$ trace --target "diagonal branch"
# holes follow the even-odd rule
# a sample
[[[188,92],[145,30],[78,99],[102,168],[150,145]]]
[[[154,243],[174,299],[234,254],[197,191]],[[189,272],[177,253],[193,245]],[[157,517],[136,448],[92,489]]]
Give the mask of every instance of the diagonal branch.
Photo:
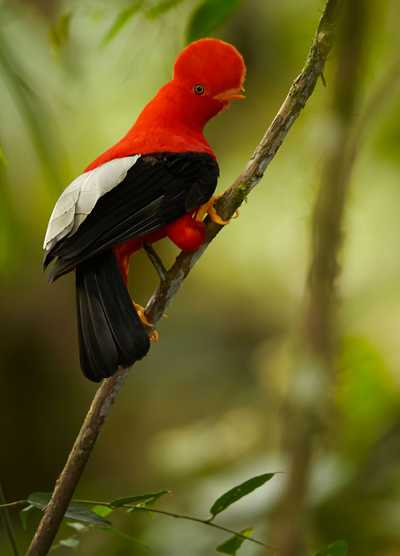
[[[313,92],[319,77],[323,75],[324,66],[334,41],[334,25],[341,0],[328,0],[322,16],[304,66],[301,72],[292,84],[286,97],[278,112],[254,152],[244,170],[218,201],[217,208],[223,219],[229,219],[247,198],[252,189],[260,182],[268,166],[278,151],[290,129],[300,114]],[[209,221],[207,225],[206,240],[202,247],[194,253],[181,253],[147,304],[146,312],[150,319],[156,322],[161,318],[167,306],[181,286],[183,281],[214,238],[224,227]]]
[[[327,0],[325,7],[303,69],[291,86],[287,96],[274,119],[261,140],[244,170],[218,202],[217,208],[224,220],[230,218],[262,178],[267,167],[280,147],[290,129],[312,94],[318,79],[322,74],[326,60],[333,44],[336,17],[341,0]],[[89,458],[98,435],[124,379],[129,371],[121,370],[111,378],[103,382],[97,392],[63,470],[55,485],[55,489],[27,553],[27,556],[43,556],[47,554],[60,526],[62,519]],[[158,287],[147,304],[146,313],[153,322],[157,322],[162,316],[168,304],[180,288],[184,280],[210,243],[223,227],[208,221],[206,241],[199,250],[191,254],[181,253]]]

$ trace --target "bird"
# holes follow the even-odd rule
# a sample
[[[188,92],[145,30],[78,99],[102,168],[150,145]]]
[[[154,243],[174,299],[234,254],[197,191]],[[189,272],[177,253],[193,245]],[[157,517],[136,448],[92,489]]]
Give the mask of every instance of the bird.
[[[49,220],[43,246],[44,251],[43,268],[50,266],[48,276],[50,284],[66,273],[75,271],[76,300],[80,365],[84,375],[91,381],[98,382],[111,376],[120,368],[127,368],[147,354],[152,338],[152,324],[146,319],[143,308],[133,302],[127,288],[130,256],[146,245],[167,237],[182,251],[196,251],[205,240],[205,215],[222,225],[227,223],[217,213],[214,207],[219,168],[216,157],[203,132],[207,122],[230,105],[231,101],[243,99],[246,68],[243,56],[232,44],[213,38],[203,38],[189,44],[181,52],[174,63],[172,79],[158,90],[155,96],[143,109],[127,133],[115,144],[97,157],[63,192],[56,203]]]

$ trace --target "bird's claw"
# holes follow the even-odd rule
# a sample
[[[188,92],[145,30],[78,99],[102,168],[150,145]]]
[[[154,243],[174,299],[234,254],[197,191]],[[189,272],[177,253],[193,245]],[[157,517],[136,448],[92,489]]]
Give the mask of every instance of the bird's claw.
[[[213,196],[204,204],[196,211],[195,220],[200,222],[204,220],[207,213],[213,223],[214,222],[222,226],[228,224],[230,221],[230,219],[226,220],[222,219],[217,212],[214,205],[222,196],[218,195],[219,196]],[[233,218],[237,218],[239,216],[239,212],[240,211],[236,210]]]
[[[140,305],[136,303],[134,303],[135,308],[140,320],[144,326],[147,330],[149,338],[152,343],[155,343],[159,341],[159,334],[154,325],[154,324],[150,322],[145,313],[145,308]]]

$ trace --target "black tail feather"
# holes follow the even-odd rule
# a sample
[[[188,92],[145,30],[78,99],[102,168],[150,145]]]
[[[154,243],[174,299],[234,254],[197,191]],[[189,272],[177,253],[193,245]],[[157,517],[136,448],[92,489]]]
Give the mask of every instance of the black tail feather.
[[[86,377],[93,381],[97,382],[114,374],[119,366],[127,367],[146,355],[150,346],[149,337],[139,318],[121,275],[115,255],[112,251],[108,251],[77,266],[76,274],[77,309],[81,368]]]

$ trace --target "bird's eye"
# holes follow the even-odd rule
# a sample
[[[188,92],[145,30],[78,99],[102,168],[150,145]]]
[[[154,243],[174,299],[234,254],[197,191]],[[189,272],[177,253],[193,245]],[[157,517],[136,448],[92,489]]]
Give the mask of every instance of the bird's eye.
[[[204,95],[205,91],[205,87],[201,84],[198,84],[194,85],[193,89],[195,93],[195,94],[200,95]]]

